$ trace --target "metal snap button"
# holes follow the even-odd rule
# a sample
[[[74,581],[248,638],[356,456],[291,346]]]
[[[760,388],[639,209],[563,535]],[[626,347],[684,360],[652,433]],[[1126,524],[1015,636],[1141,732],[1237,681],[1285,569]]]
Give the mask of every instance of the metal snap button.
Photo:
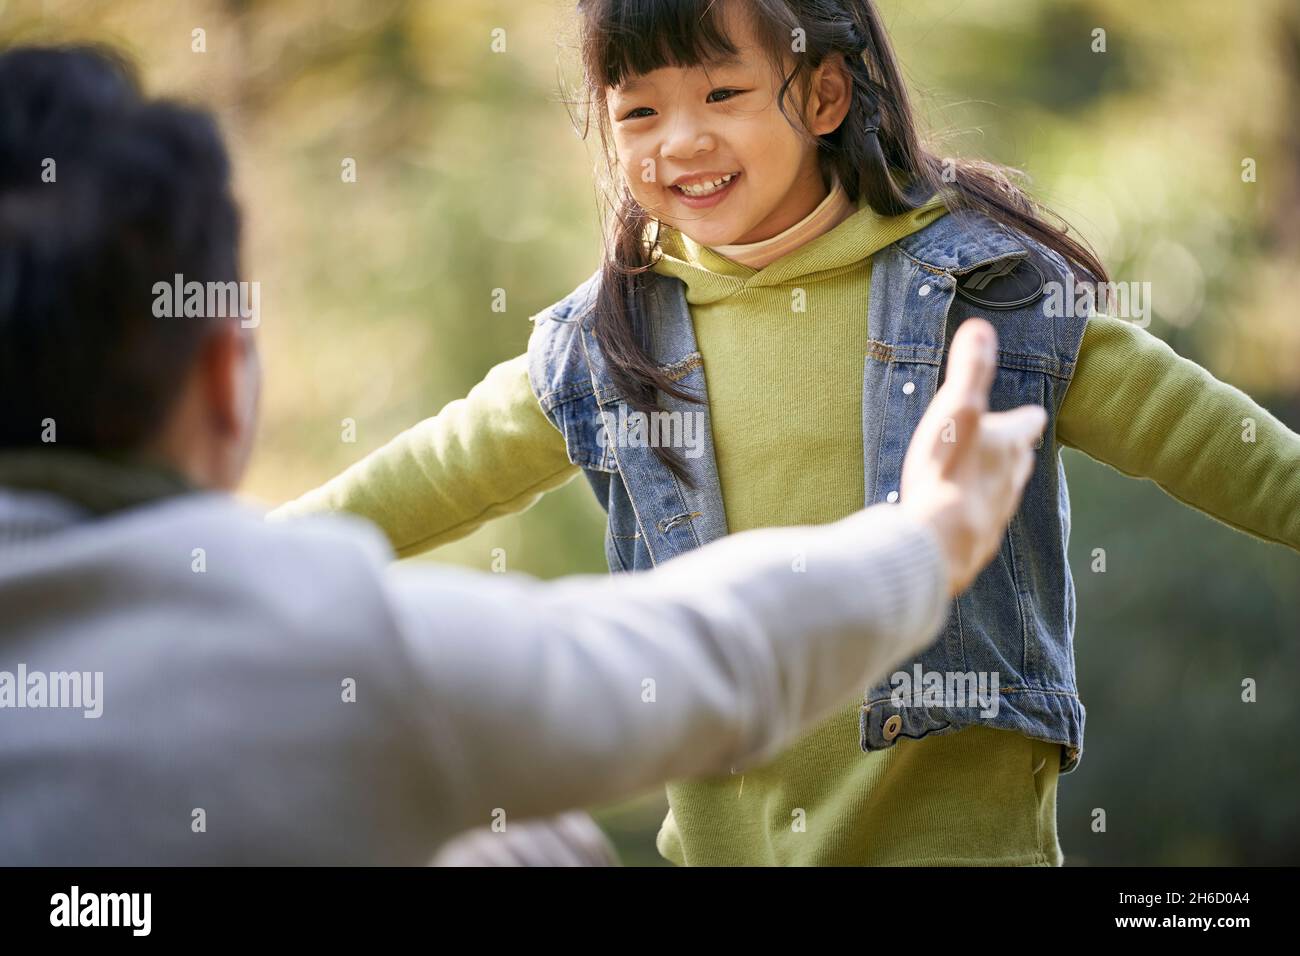
[[[883,723],[883,735],[886,740],[892,740],[896,738],[900,732],[902,727],[902,721],[900,716],[896,715],[892,715]]]
[[[902,389],[903,393],[908,395],[912,394],[915,390],[915,385],[913,381],[908,381],[903,385]]]
[[[899,495],[897,491],[892,491],[887,494],[886,499],[887,503],[894,503],[898,501]]]
[[[928,284],[923,284],[918,291],[918,295],[921,297],[925,297],[929,295],[932,287]]]

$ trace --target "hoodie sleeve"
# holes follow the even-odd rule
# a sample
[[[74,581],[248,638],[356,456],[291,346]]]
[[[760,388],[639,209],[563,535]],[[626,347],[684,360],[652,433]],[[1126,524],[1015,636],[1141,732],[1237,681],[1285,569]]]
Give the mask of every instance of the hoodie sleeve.
[[[1238,530],[1300,551],[1300,437],[1242,391],[1221,381],[1195,363],[1178,355],[1166,343],[1124,320],[1102,316],[1088,321],[1074,376],[1059,411],[1056,436],[1064,443],[1130,476],[1149,478],[1174,498]]]
[[[491,519],[528,509],[546,492],[558,488],[580,472],[568,459],[563,436],[544,415],[530,387],[526,354],[494,366],[466,397],[450,402],[438,414],[415,425],[323,485],[272,511],[268,518],[278,520],[329,512],[348,512],[369,519],[383,530],[399,558],[414,555],[470,534]]]

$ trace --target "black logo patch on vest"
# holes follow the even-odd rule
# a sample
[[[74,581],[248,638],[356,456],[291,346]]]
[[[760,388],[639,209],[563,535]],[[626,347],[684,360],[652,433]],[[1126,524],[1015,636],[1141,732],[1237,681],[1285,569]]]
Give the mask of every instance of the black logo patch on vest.
[[[996,310],[1006,310],[1018,308],[1034,302],[1044,293],[1045,279],[1040,268],[1026,257],[996,262],[959,276],[956,289],[958,296],[974,304]]]

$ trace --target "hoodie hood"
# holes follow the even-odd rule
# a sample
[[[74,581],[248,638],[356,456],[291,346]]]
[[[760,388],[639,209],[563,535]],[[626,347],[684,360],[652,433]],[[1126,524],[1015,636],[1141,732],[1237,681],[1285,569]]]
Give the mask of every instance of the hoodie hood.
[[[716,250],[702,245],[672,227],[660,224],[658,253],[653,269],[658,273],[677,277],[686,284],[688,304],[699,305],[714,303],[752,287],[794,286],[819,281],[855,267],[881,249],[923,228],[947,212],[942,199],[938,195],[919,208],[893,217],[882,217],[860,200],[856,211],[833,228],[757,270],[726,257]]]

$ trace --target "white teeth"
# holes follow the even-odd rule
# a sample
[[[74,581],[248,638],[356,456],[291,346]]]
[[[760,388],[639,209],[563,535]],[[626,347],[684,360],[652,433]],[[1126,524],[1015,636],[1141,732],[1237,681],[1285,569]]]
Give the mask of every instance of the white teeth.
[[[684,185],[678,187],[684,194],[694,197],[701,197],[710,195],[716,192],[731,181],[737,174],[728,174],[711,182],[706,182]]]

